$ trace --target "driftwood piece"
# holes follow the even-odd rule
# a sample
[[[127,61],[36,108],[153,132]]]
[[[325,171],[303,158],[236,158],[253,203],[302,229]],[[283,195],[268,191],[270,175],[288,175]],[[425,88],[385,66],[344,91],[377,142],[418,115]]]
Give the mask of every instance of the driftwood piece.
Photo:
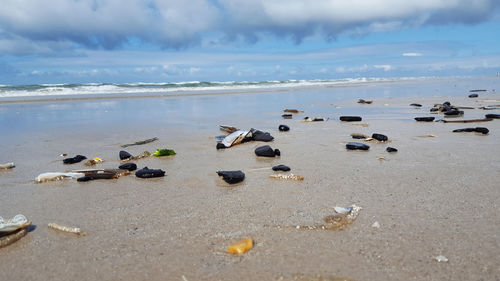
[[[125,148],[129,146],[140,145],[141,145],[153,142],[154,141],[158,140],[158,138],[156,137],[153,138],[139,141],[135,141],[137,142],[121,145],[121,147]]]
[[[491,121],[494,119],[490,118],[484,118],[482,119],[478,119],[460,120],[439,120],[440,122],[447,123],[467,123],[484,122]]]
[[[28,227],[17,230],[16,232],[0,237],[0,248],[7,246],[17,241],[26,235],[27,231],[27,228]]]

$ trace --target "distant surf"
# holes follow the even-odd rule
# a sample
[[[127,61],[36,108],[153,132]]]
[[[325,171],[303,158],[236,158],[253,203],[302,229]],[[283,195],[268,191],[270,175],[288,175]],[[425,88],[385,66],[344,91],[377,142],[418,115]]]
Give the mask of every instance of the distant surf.
[[[0,99],[5,100],[28,100],[33,99],[37,100],[55,97],[63,98],[67,99],[100,96],[104,97],[109,96],[117,97],[122,96],[127,97],[138,96],[186,95],[207,92],[235,92],[256,91],[260,90],[264,91],[269,90],[306,87],[329,87],[370,83],[379,82],[393,82],[409,80],[427,79],[429,78],[419,78],[407,77],[405,78],[354,78],[327,80],[291,80],[251,81],[209,82],[192,81],[184,82],[148,83],[133,83],[113,84],[99,83],[77,84],[45,84],[23,85],[0,85]]]

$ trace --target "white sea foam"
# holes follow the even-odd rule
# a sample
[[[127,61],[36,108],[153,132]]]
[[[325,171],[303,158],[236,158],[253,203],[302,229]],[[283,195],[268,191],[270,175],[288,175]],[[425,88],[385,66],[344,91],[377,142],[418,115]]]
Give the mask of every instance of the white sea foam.
[[[52,96],[58,96],[69,98],[76,96],[82,97],[96,95],[156,95],[185,94],[212,91],[210,92],[225,91],[270,90],[278,88],[293,88],[319,86],[329,87],[339,85],[350,85],[366,83],[383,82],[390,82],[419,79],[424,78],[417,78],[406,77],[402,78],[351,78],[332,80],[284,80],[280,81],[276,80],[262,81],[223,81],[211,82],[195,81],[179,82],[149,83],[139,82],[135,83],[113,84],[94,83],[82,84],[56,84],[22,85],[18,86],[0,85],[0,98],[17,99],[22,100],[25,98],[40,98]]]

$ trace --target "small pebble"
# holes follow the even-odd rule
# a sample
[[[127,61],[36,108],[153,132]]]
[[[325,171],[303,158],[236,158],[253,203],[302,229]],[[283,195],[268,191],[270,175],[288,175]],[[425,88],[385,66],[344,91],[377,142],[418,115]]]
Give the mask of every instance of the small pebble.
[[[289,167],[285,165],[278,165],[271,168],[273,169],[271,170],[276,171],[289,171],[291,170],[290,167]]]
[[[413,103],[409,105],[411,106],[418,107],[422,107],[422,105],[417,103]]]
[[[279,125],[279,131],[288,131],[291,129],[286,125]]]
[[[396,152],[399,151],[395,148],[391,147],[387,147],[386,150],[386,151],[390,153]]]
[[[472,98],[477,98],[478,96],[478,94],[471,94],[467,97]]]

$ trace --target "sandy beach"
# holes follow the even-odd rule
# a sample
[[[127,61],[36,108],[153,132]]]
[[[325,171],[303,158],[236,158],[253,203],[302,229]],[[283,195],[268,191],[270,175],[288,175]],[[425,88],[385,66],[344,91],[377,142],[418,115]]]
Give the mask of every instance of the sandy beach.
[[[15,169],[0,171],[0,216],[7,218],[23,213],[33,224],[29,233],[14,244],[0,249],[0,280],[358,280],[500,280],[500,156],[500,120],[477,123],[416,122],[413,117],[428,116],[449,120],[476,119],[491,113],[500,114],[500,110],[481,110],[481,106],[500,104],[500,79],[481,80],[385,83],[344,87],[188,96],[114,98],[0,103],[0,126],[2,138],[0,163],[15,162]],[[140,167],[166,170],[166,177],[142,180],[132,174],[115,179],[78,182],[74,179],[36,184],[33,179],[40,173],[84,169],[83,162],[64,166],[60,154],[100,157],[105,161],[96,168],[117,168],[120,163],[118,152],[123,149],[134,155],[160,148],[174,148],[176,156],[140,159],[134,162]],[[246,130],[253,128],[268,132],[275,138],[271,143],[250,142],[217,151],[215,137],[223,134],[218,125],[230,125]],[[333,214],[335,205],[346,207],[354,204],[362,208],[356,221],[342,230],[300,230],[292,226],[321,224],[324,217]],[[345,144],[352,141],[351,133],[388,135],[388,143],[363,142],[371,146],[369,151],[347,151]],[[433,104],[446,102],[467,108],[463,117],[449,118],[428,112]],[[283,163],[305,179],[300,181],[270,179],[271,167]],[[222,182],[215,172],[222,170],[241,170],[247,176],[242,183],[230,186]],[[254,240],[254,248],[242,255],[227,254],[227,246],[248,237]],[[254,150],[263,144],[281,150],[281,156],[274,158],[255,157]],[[87,235],[79,236],[50,229],[46,225],[54,222],[63,225],[80,227]],[[455,133],[451,130],[469,127],[488,127],[489,134]],[[158,136],[158,142],[124,148],[119,145]],[[286,107],[305,111],[286,120],[281,117]],[[339,122],[341,115],[360,115],[362,122]],[[487,89],[476,98],[468,98],[469,89]],[[305,116],[325,118],[325,122],[301,122]],[[281,123],[292,128],[287,132],[277,131]],[[358,98],[374,100],[372,104],[358,104]],[[398,148],[396,153],[386,153],[386,146]],[[437,262],[437,256],[445,256],[448,262]],[[409,105],[416,102],[422,104],[421,109]]]

